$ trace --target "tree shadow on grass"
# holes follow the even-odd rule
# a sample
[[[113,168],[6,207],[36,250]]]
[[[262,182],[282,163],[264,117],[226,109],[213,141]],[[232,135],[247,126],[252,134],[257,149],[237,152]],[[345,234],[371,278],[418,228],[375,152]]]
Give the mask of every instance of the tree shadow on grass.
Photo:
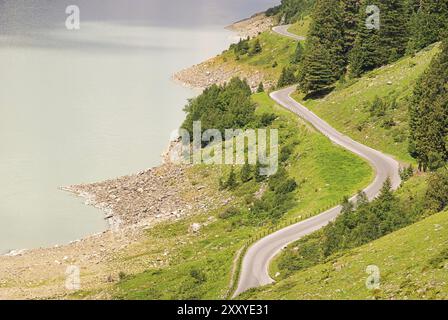
[[[318,91],[316,91],[309,93],[303,98],[305,101],[311,99],[321,99],[323,98],[332,92],[335,88],[334,85],[333,87],[329,87]]]

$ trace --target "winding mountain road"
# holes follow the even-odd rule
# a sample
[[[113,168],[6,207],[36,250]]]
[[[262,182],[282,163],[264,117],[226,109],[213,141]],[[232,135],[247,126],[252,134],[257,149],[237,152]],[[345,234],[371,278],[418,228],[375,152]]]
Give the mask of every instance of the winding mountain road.
[[[243,259],[238,286],[233,296],[234,298],[249,289],[273,283],[268,271],[270,263],[275,256],[289,244],[322,228],[335,219],[341,213],[341,205],[311,218],[285,228],[263,238],[251,246],[247,251]],[[375,170],[376,174],[375,180],[364,191],[370,200],[378,196],[379,192],[387,178],[391,179],[393,189],[397,189],[401,183],[399,175],[399,163],[391,157],[355,141],[337,131],[327,123],[291,97],[296,87],[294,86],[271,93],[271,98],[280,105],[294,113],[311,124],[319,131],[335,143],[367,160]],[[274,31],[284,36],[291,37],[287,31],[288,26],[274,27]],[[297,36],[293,35],[293,38],[297,40]],[[350,200],[356,200],[355,196]]]
[[[299,36],[288,31],[288,29],[293,25],[282,25],[274,27],[273,26],[272,30],[280,35],[288,37],[298,41],[302,41],[306,39],[305,37],[301,36]]]

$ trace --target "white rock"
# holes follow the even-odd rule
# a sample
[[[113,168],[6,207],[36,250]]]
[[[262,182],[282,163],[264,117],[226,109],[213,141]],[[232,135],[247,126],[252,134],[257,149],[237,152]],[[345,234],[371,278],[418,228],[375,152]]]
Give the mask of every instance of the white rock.
[[[190,227],[190,231],[194,233],[198,233],[199,232],[201,228],[201,224],[197,223],[193,223]]]

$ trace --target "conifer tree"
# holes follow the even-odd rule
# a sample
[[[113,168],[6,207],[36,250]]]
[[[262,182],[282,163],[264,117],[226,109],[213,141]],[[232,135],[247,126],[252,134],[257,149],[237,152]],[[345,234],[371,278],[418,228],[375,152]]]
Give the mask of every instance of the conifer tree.
[[[347,59],[349,54],[352,49],[354,45],[356,39],[358,28],[359,12],[361,4],[361,0],[345,0],[341,2],[343,7],[344,33],[344,54]]]
[[[257,38],[254,43],[250,51],[250,55],[253,55],[251,56],[258,54],[262,52],[262,47],[260,42],[258,38]]]
[[[358,31],[352,51],[350,54],[350,74],[355,77],[359,76],[368,71],[394,61],[400,57],[405,53],[407,44],[409,40],[409,34],[407,31],[407,23],[408,17],[405,2],[402,0],[362,0],[358,21]],[[366,9],[373,4],[380,9],[380,22],[378,28],[368,28],[366,22],[368,16]]]
[[[282,72],[278,81],[277,86],[279,88],[294,84],[295,83],[297,82],[297,78],[295,75],[295,68],[291,67],[284,67],[282,70]]]
[[[331,55],[324,47],[324,46],[317,43],[310,46],[313,48],[313,52],[306,54],[302,64],[302,68],[299,77],[299,90],[304,93],[317,92],[322,90],[328,87],[336,81],[337,79],[332,69]],[[310,39],[309,43],[313,43],[313,39]]]
[[[264,88],[263,82],[260,82],[260,83],[257,89],[257,93],[261,93],[265,91]]]
[[[345,70],[346,60],[344,54],[343,15],[342,7],[339,0],[317,0],[312,16],[313,20],[310,27],[310,30],[307,36],[306,51],[301,67],[300,86],[302,91],[306,93],[320,89],[333,83],[341,77]],[[321,75],[324,79],[319,79]]]
[[[401,57],[405,53],[408,41],[409,41],[408,22],[408,16],[404,0],[383,0],[380,7],[381,11],[380,16],[381,17],[380,24],[380,44],[381,48],[382,64],[386,64],[394,61]],[[368,2],[372,0],[367,0]]]
[[[410,29],[411,38],[409,42],[409,47],[410,51],[416,51],[422,49],[430,44],[431,44],[442,39],[443,34],[448,28],[448,1],[432,0],[412,0],[410,3],[411,18]]]
[[[410,106],[410,142],[409,147],[411,155],[415,157],[418,161],[420,170],[424,170],[429,169],[433,170],[445,165],[448,158],[448,51],[448,40],[445,40],[442,45],[442,52],[432,61],[430,66],[417,83],[414,92],[413,99]]]
[[[242,168],[241,170],[240,177],[242,182],[245,183],[251,180],[252,178],[252,170],[251,166],[247,163],[245,163]]]
[[[302,44],[300,43],[302,42],[298,42],[297,45],[294,55],[291,61],[294,64],[298,64],[302,61],[304,53],[304,49]]]
[[[232,167],[225,185],[227,187],[225,188],[234,189],[237,185],[236,175],[233,167]]]

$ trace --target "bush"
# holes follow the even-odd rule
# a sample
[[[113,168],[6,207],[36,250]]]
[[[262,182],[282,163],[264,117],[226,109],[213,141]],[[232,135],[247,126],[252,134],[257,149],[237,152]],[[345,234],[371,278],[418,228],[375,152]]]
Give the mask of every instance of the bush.
[[[288,179],[284,182],[279,185],[275,190],[275,192],[281,194],[285,194],[290,193],[296,190],[298,186],[295,180],[290,178],[291,179]]]
[[[239,214],[240,213],[239,209],[238,209],[234,207],[230,207],[228,208],[219,214],[219,218],[224,219],[228,219]]]
[[[273,123],[273,121],[275,121],[277,117],[274,113],[264,113],[260,118],[260,126],[263,127],[267,127]]]
[[[251,166],[247,163],[242,167],[240,174],[241,181],[244,183],[249,182],[253,177],[253,171]]]
[[[259,39],[256,39],[251,49],[250,50],[249,55],[252,55],[250,56],[256,55],[262,52],[262,47],[260,42]]]
[[[206,274],[200,270],[198,269],[194,268],[190,271],[190,275],[194,280],[196,284],[199,284],[204,283],[207,279]]]
[[[279,157],[279,161],[283,163],[289,160],[294,151],[294,145],[290,144],[289,144],[285,146],[281,148],[281,149]]]
[[[277,87],[280,88],[290,85],[291,85],[297,82],[297,78],[295,74],[296,69],[292,67],[285,67],[283,69],[277,84]]]
[[[428,183],[429,183],[425,198],[426,209],[427,208],[432,211],[437,212],[441,211],[448,206],[448,169],[445,167],[432,174],[430,178]]]
[[[218,129],[224,137],[226,129],[240,129],[244,128],[257,120],[255,113],[256,106],[251,98],[252,92],[247,82],[237,78],[233,78],[230,82],[221,86],[214,85],[204,90],[204,92],[196,98],[189,101],[189,103],[184,109],[187,115],[181,127],[190,133],[190,139],[193,140],[193,125],[195,121],[200,121],[202,133],[209,129]],[[202,144],[206,145],[206,141]]]
[[[414,174],[414,169],[412,165],[408,166],[410,167],[404,168],[400,168],[400,173],[399,171],[400,178],[404,181],[406,181],[410,179]]]

